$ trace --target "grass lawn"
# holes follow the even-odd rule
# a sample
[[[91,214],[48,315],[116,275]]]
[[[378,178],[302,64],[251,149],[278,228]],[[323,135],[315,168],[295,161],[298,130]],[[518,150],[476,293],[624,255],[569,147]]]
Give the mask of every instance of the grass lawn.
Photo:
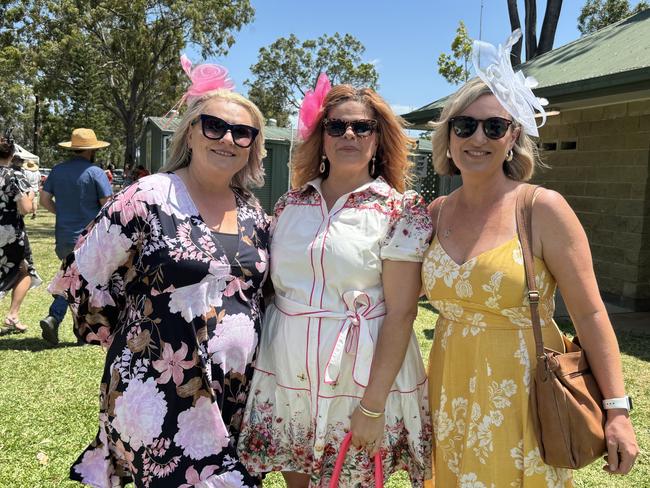
[[[104,355],[100,347],[76,347],[69,315],[60,328],[61,344],[54,349],[41,340],[38,322],[47,312],[51,299],[44,286],[29,292],[23,306],[21,319],[31,327],[26,334],[0,337],[0,488],[80,486],[67,480],[69,466],[95,435],[97,427],[98,391]],[[627,391],[634,397],[635,409],[632,414],[642,452],[633,473],[627,477],[612,477],[601,471],[601,463],[596,463],[576,474],[576,486],[593,488],[616,487],[650,487],[650,335],[622,331],[619,336],[623,357]],[[53,216],[41,210],[36,220],[27,221],[37,269],[46,282],[52,278],[59,266],[54,253]],[[435,314],[422,305],[416,324],[416,332],[426,362],[431,344]],[[386,487],[409,487],[407,477],[399,474],[391,478]],[[267,477],[264,488],[285,486],[280,476],[276,474]],[[5,316],[10,301],[7,296],[0,305],[0,318]]]

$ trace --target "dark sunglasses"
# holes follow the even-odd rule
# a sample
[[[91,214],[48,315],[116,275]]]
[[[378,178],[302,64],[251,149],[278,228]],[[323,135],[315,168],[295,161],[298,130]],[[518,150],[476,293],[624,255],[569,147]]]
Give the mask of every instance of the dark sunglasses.
[[[323,119],[323,126],[327,134],[332,137],[340,137],[344,135],[349,127],[351,127],[353,132],[356,137],[361,137],[361,138],[370,136],[377,129],[377,122],[374,120],[366,119],[350,121],[346,121],[338,119]]]
[[[458,116],[450,119],[449,124],[455,135],[461,138],[468,138],[474,134],[481,122],[485,136],[491,139],[496,140],[503,138],[506,134],[513,121],[499,117],[492,117],[482,120],[467,116]]]
[[[242,148],[247,148],[251,146],[260,131],[257,128],[242,124],[231,124],[218,117],[205,114],[201,114],[192,122],[192,126],[200,120],[202,125],[202,132],[205,137],[212,140],[221,140],[230,130],[234,144]]]

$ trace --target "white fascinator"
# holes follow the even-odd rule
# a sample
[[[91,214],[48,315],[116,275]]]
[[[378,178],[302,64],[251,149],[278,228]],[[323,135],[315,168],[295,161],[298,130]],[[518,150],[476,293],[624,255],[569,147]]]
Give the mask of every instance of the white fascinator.
[[[536,109],[541,115],[542,121],[539,127],[543,126],[546,120],[546,113],[543,106],[549,104],[546,99],[536,97],[532,91],[538,84],[535,78],[525,76],[522,71],[514,72],[511,62],[510,55],[512,47],[520,38],[522,34],[520,29],[515,29],[503,45],[499,44],[498,47],[486,42],[477,40],[473,41],[472,54],[472,61],[478,76],[485,82],[501,104],[523,128],[526,133],[532,136],[538,136],[538,127],[535,120]]]

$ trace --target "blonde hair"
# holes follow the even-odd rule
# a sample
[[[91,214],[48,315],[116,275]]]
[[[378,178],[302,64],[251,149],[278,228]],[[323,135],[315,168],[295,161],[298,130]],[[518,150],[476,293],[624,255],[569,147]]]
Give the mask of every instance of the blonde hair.
[[[327,95],[324,101],[322,110],[314,124],[315,128],[305,141],[300,144],[296,150],[292,159],[292,187],[298,187],[321,175],[319,168],[323,151],[323,131],[322,122],[333,107],[349,101],[359,102],[372,111],[377,123],[377,147],[374,177],[381,176],[395,189],[402,193],[411,180],[410,170],[413,163],[408,159],[410,148],[413,144],[413,140],[406,136],[403,129],[406,124],[401,117],[395,115],[387,103],[373,90],[369,88],[358,89],[348,84],[334,86]],[[329,173],[328,169],[322,176],[326,178]]]
[[[264,183],[264,172],[262,161],[266,154],[264,142],[264,119],[262,113],[254,103],[237,93],[227,90],[220,89],[211,91],[191,101],[180,122],[178,128],[172,137],[169,162],[160,170],[164,172],[170,172],[189,165],[191,160],[191,152],[187,144],[187,137],[193,122],[202,112],[206,104],[211,100],[217,98],[240,105],[249,113],[252,119],[253,126],[260,130],[250,149],[249,159],[246,166],[233,176],[230,186],[241,190],[246,197],[251,197],[250,189],[256,187],[262,187]]]
[[[438,121],[428,124],[434,131],[432,137],[432,158],[435,171],[440,175],[448,175],[461,174],[451,159],[447,158],[447,151],[449,147],[450,131],[449,120],[460,114],[470,105],[483,95],[492,95],[490,88],[479,78],[473,78],[464,85],[447,101]],[[537,166],[545,167],[539,158],[537,148],[533,141],[521,128],[513,148],[513,159],[508,162],[504,161],[503,169],[506,176],[515,181],[527,181],[531,179]],[[512,125],[513,129],[522,127],[515,121]]]

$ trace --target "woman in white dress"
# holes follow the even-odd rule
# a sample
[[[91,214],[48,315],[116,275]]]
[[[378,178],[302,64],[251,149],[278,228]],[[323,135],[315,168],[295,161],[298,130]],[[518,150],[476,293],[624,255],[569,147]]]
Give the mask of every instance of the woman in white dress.
[[[239,446],[240,458],[252,472],[282,471],[289,487],[327,486],[344,436],[351,430],[353,443],[340,476],[344,486],[374,487],[373,455],[379,451],[385,477],[398,470],[406,470],[416,488],[430,475],[431,427],[427,404],[427,379],[412,325],[417,313],[421,261],[431,234],[431,223],[421,198],[414,191],[405,191],[410,164],[407,158],[409,145],[400,120],[374,91],[339,84],[328,92],[321,78],[313,96],[321,97],[311,119],[302,112],[304,141],[293,156],[293,189],[278,201],[272,226],[271,276],[275,289],[275,303],[268,310],[260,342],[260,350],[243,423]]]

